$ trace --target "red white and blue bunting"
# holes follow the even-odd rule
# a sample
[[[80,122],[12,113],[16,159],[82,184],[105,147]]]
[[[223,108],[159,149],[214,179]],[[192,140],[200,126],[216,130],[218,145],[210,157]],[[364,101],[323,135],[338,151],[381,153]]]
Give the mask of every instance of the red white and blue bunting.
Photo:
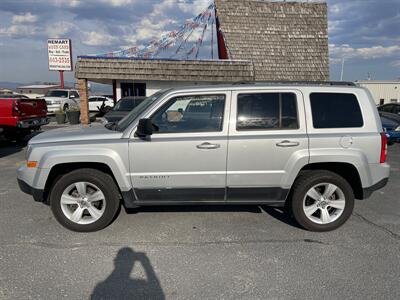
[[[100,57],[131,58],[150,59],[162,58],[185,59],[198,59],[201,47],[204,45],[207,29],[210,29],[211,43],[211,58],[214,58],[214,51],[213,47],[214,39],[215,11],[215,4],[210,4],[207,9],[194,18],[188,20],[176,30],[171,31],[163,35],[158,39],[151,40],[147,45],[137,46],[122,50],[99,54],[93,56]]]

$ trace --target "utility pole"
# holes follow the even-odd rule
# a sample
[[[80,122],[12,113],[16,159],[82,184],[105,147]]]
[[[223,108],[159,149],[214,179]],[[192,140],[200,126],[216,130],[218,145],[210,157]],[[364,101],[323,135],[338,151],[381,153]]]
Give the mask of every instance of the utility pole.
[[[340,81],[343,81],[344,69],[345,59],[343,56],[342,61],[341,72]]]

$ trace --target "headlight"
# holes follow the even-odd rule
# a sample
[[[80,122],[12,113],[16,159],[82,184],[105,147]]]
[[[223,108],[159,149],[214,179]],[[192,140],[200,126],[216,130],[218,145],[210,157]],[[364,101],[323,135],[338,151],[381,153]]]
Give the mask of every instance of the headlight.
[[[400,131],[400,126],[399,126],[394,130],[396,131]]]

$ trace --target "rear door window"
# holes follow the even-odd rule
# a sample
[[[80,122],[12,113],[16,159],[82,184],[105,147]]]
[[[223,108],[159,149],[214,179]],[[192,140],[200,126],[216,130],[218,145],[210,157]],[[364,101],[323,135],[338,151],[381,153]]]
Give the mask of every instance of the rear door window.
[[[253,130],[295,129],[299,128],[298,120],[296,95],[293,93],[249,93],[247,94],[239,94],[237,101],[237,123],[236,127],[238,131]]]
[[[357,97],[353,94],[341,93],[310,93],[310,98],[314,128],[322,129],[323,128],[351,128],[362,127],[364,124],[362,114]]]

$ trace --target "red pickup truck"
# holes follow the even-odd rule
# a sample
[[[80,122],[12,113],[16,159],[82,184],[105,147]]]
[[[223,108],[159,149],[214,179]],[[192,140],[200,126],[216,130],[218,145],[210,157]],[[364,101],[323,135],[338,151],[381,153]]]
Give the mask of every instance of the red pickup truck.
[[[49,120],[47,116],[47,108],[45,100],[41,99],[30,99],[24,96],[18,95],[0,95],[0,135],[3,135],[6,139],[13,140],[20,140],[27,135],[31,133],[32,130],[38,130],[41,126],[49,123]]]

